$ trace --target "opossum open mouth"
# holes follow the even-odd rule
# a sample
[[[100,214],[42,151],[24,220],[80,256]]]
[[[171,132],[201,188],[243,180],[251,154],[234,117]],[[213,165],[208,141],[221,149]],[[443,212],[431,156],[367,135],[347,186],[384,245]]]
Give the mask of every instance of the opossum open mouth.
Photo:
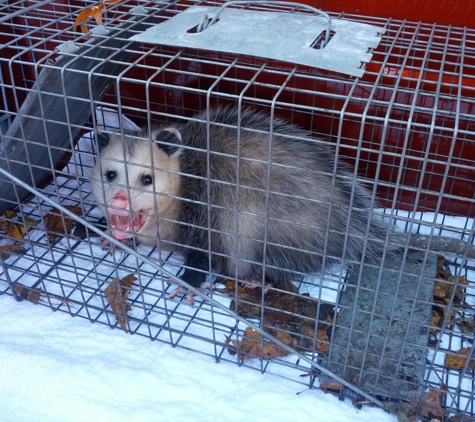
[[[141,210],[137,213],[133,212],[133,228],[131,222],[130,213],[126,210],[114,210],[109,210],[109,222],[112,228],[112,234],[116,239],[121,240],[125,239],[130,238],[140,230],[145,223],[146,219],[145,215],[147,211]]]

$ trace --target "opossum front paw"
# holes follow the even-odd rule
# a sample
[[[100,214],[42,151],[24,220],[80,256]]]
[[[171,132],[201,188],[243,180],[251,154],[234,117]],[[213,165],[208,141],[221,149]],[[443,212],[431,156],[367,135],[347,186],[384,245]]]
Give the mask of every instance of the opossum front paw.
[[[185,294],[188,302],[190,305],[194,305],[194,296],[195,296],[193,292],[183,287],[178,287],[171,292],[169,297],[171,299],[175,298],[178,294]],[[211,290],[215,288],[213,284],[208,281],[201,283],[200,289],[209,289]]]
[[[253,278],[252,280],[246,281],[241,282],[242,285],[244,289],[253,290],[259,287],[262,287],[262,279],[260,278]],[[266,282],[264,288],[264,295],[268,292],[270,288],[274,286],[272,282]]]

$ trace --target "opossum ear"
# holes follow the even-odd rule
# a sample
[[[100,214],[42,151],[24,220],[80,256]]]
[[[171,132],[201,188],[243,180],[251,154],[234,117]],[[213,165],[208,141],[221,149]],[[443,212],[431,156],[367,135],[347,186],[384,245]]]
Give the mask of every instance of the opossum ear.
[[[154,139],[158,142],[159,147],[169,156],[175,155],[179,155],[181,151],[182,139],[180,132],[175,128],[171,127],[159,131]]]
[[[101,151],[108,145],[110,141],[109,134],[101,132],[97,132],[96,135],[96,137],[98,145],[99,152],[103,152]]]

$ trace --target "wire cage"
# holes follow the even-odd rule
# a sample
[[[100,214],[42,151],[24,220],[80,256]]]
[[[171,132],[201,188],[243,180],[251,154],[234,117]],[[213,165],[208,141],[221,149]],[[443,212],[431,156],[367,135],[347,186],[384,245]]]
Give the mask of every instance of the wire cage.
[[[475,29],[363,16],[329,13],[332,20],[376,26],[378,42],[364,51],[367,58],[357,65],[358,76],[287,61],[213,49],[202,49],[139,41],[132,38],[197,6],[214,7],[223,3],[208,1],[133,1],[109,2],[45,0],[0,3],[0,128],[1,255],[0,292],[21,300],[28,299],[55,310],[206,355],[222,362],[231,362],[353,399],[356,404],[366,400],[395,411],[407,402],[410,413],[426,419],[474,416],[474,345],[475,269],[470,250],[475,228]],[[135,241],[127,246],[108,236],[116,250],[104,249],[99,235],[109,226],[91,192],[91,179],[98,155],[98,130],[121,137],[131,130],[196,121],[198,112],[218,107],[250,109],[270,116],[269,128],[262,133],[271,135],[276,118],[307,131],[316,148],[330,149],[338,161],[347,164],[349,181],[369,191],[367,214],[388,224],[388,232],[408,234],[397,254],[386,254],[376,263],[341,261],[267,289],[249,289],[209,267],[208,280],[216,283],[215,290],[198,290],[192,304],[185,296],[172,294],[183,273],[183,255],[169,250],[158,238],[153,247]],[[235,4],[234,10],[311,16],[315,13],[295,3]],[[439,235],[464,241],[463,247],[438,254],[429,247]],[[426,235],[426,247],[410,248],[412,235]],[[216,122],[200,118],[212,135]],[[348,238],[348,229],[326,235]],[[248,128],[235,126],[236,139]],[[337,180],[336,166],[327,177]],[[389,249],[392,234],[383,239]],[[151,148],[150,130],[144,138]]]

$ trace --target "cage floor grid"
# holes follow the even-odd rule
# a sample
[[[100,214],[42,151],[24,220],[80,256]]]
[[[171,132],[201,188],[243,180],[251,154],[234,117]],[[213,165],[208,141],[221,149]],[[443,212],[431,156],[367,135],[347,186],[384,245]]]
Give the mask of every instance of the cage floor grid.
[[[40,303],[50,308],[108,326],[120,327],[104,296],[104,291],[113,278],[133,274],[139,278],[138,286],[133,286],[129,296],[128,330],[130,334],[136,334],[209,356],[215,359],[237,363],[235,357],[229,354],[226,339],[237,332],[242,332],[246,327],[221,310],[212,307],[204,301],[196,300],[195,306],[190,307],[184,298],[172,302],[167,298],[174,286],[156,269],[128,255],[118,251],[113,254],[103,248],[99,238],[81,239],[73,236],[60,239],[52,248],[49,243],[42,223],[28,232],[30,247],[26,253],[20,256],[14,255],[7,260],[8,276],[13,283],[20,283],[43,292]],[[444,360],[447,352],[454,352],[468,340],[460,330],[456,328],[441,337],[441,345],[432,352],[428,348],[425,373],[421,382],[437,385],[442,376],[446,387],[457,396],[457,409],[471,408],[473,404],[471,386],[474,380],[464,379],[461,384],[456,371],[445,369]],[[312,373],[310,366],[293,356],[268,361],[246,360],[240,365],[288,379],[309,387],[319,387],[312,377],[302,378],[302,374]],[[60,192],[70,199],[62,205],[75,204],[90,189],[84,181],[78,191],[75,178],[58,176],[55,184],[45,189],[45,193]],[[338,292],[335,288],[337,277],[328,280],[322,290],[317,285],[319,280],[306,280],[303,284],[304,291],[325,299],[326,303],[337,303]],[[51,207],[48,202],[35,200],[22,204],[21,210],[24,216],[40,221]],[[183,259],[178,255],[163,251],[160,262],[172,274],[180,274]],[[159,252],[150,246],[139,245],[138,250],[141,255],[157,260]],[[98,222],[100,215],[99,210],[92,208],[86,214],[87,221]],[[229,297],[216,293],[212,296],[228,307],[231,301]],[[339,306],[346,307],[345,302],[352,301],[351,296],[343,294]],[[338,320],[347,332],[352,324],[350,320]],[[469,281],[475,279],[475,270],[470,270],[464,274]],[[425,314],[430,310],[431,297],[426,297]],[[448,407],[454,407],[453,395],[446,398]],[[2,293],[11,294],[7,284],[3,283]],[[475,296],[469,288],[469,302],[475,302]],[[379,386],[376,390],[378,396],[387,393]],[[354,304],[348,304],[350,317]],[[7,281],[2,270],[0,281]],[[308,355],[320,362],[319,355]],[[372,279],[368,276],[365,280],[371,284]],[[427,322],[422,322],[421,327],[427,327]],[[412,375],[409,385],[414,386]],[[369,285],[369,293],[375,294]],[[428,340],[427,329],[424,335]],[[404,397],[409,400],[405,390]],[[452,271],[456,274],[457,266]],[[339,349],[335,346],[336,355]]]

